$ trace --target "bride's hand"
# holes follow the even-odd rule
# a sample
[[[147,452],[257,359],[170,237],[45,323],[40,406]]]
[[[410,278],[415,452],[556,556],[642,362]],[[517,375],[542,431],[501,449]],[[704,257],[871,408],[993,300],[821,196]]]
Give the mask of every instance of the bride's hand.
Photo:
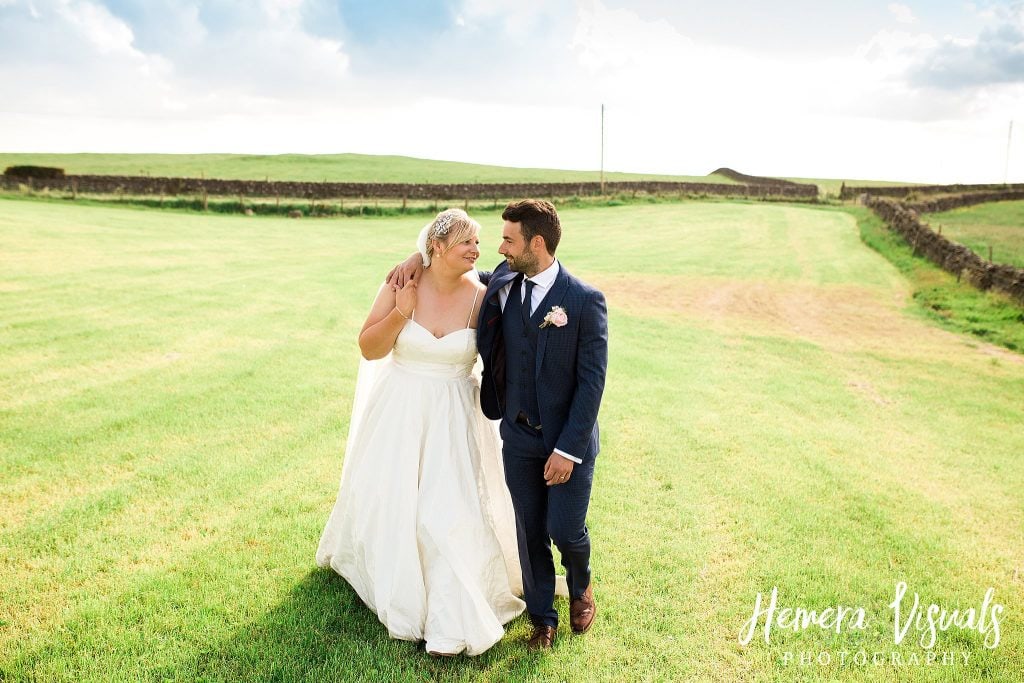
[[[386,281],[393,291],[397,291],[403,288],[408,282],[417,280],[422,273],[423,269],[423,265],[422,256],[417,252],[398,265],[389,272]]]
[[[410,318],[414,311],[418,301],[417,282],[415,279],[410,279],[404,285],[396,294],[396,306],[403,317]]]

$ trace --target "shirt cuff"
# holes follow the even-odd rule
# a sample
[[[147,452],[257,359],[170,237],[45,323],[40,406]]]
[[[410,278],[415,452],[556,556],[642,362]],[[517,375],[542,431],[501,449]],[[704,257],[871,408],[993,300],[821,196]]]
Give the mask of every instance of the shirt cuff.
[[[577,458],[562,451],[556,448],[555,447],[554,452],[563,457],[573,462],[578,464],[582,464],[582,459]]]

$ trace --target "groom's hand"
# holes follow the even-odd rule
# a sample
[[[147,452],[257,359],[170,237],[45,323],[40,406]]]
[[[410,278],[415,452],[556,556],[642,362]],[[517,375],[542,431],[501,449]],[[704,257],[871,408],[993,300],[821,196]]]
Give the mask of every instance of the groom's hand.
[[[570,479],[574,465],[574,462],[558,454],[553,452],[549,457],[546,463],[544,471],[544,477],[547,486],[552,486],[566,483]]]
[[[389,272],[386,281],[393,291],[397,291],[403,288],[407,282],[418,280],[423,270],[423,263],[421,255],[417,252],[398,265]]]

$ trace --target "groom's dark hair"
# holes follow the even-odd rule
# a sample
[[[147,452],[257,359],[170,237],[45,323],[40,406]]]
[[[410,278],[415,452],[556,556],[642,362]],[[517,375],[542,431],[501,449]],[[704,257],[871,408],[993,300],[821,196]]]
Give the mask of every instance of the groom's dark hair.
[[[523,236],[528,244],[535,235],[543,236],[548,253],[553,256],[557,248],[561,235],[560,221],[554,206],[548,201],[536,199],[523,199],[509,203],[502,214],[502,219],[515,223],[520,223]]]

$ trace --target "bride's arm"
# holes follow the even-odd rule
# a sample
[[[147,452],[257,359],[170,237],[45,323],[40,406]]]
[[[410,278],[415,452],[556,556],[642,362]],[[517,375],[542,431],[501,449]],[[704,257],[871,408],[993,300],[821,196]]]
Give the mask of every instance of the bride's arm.
[[[384,357],[391,351],[400,332],[416,307],[417,299],[417,285],[415,281],[409,281],[397,293],[385,285],[380,288],[370,312],[359,334],[358,342],[363,357],[368,360],[376,360]]]
[[[421,255],[417,252],[408,257],[405,261],[401,262],[389,271],[386,277],[386,284],[393,290],[402,288],[409,280],[418,280],[424,269]],[[493,271],[481,271],[477,270],[477,277],[482,284],[488,285]]]

